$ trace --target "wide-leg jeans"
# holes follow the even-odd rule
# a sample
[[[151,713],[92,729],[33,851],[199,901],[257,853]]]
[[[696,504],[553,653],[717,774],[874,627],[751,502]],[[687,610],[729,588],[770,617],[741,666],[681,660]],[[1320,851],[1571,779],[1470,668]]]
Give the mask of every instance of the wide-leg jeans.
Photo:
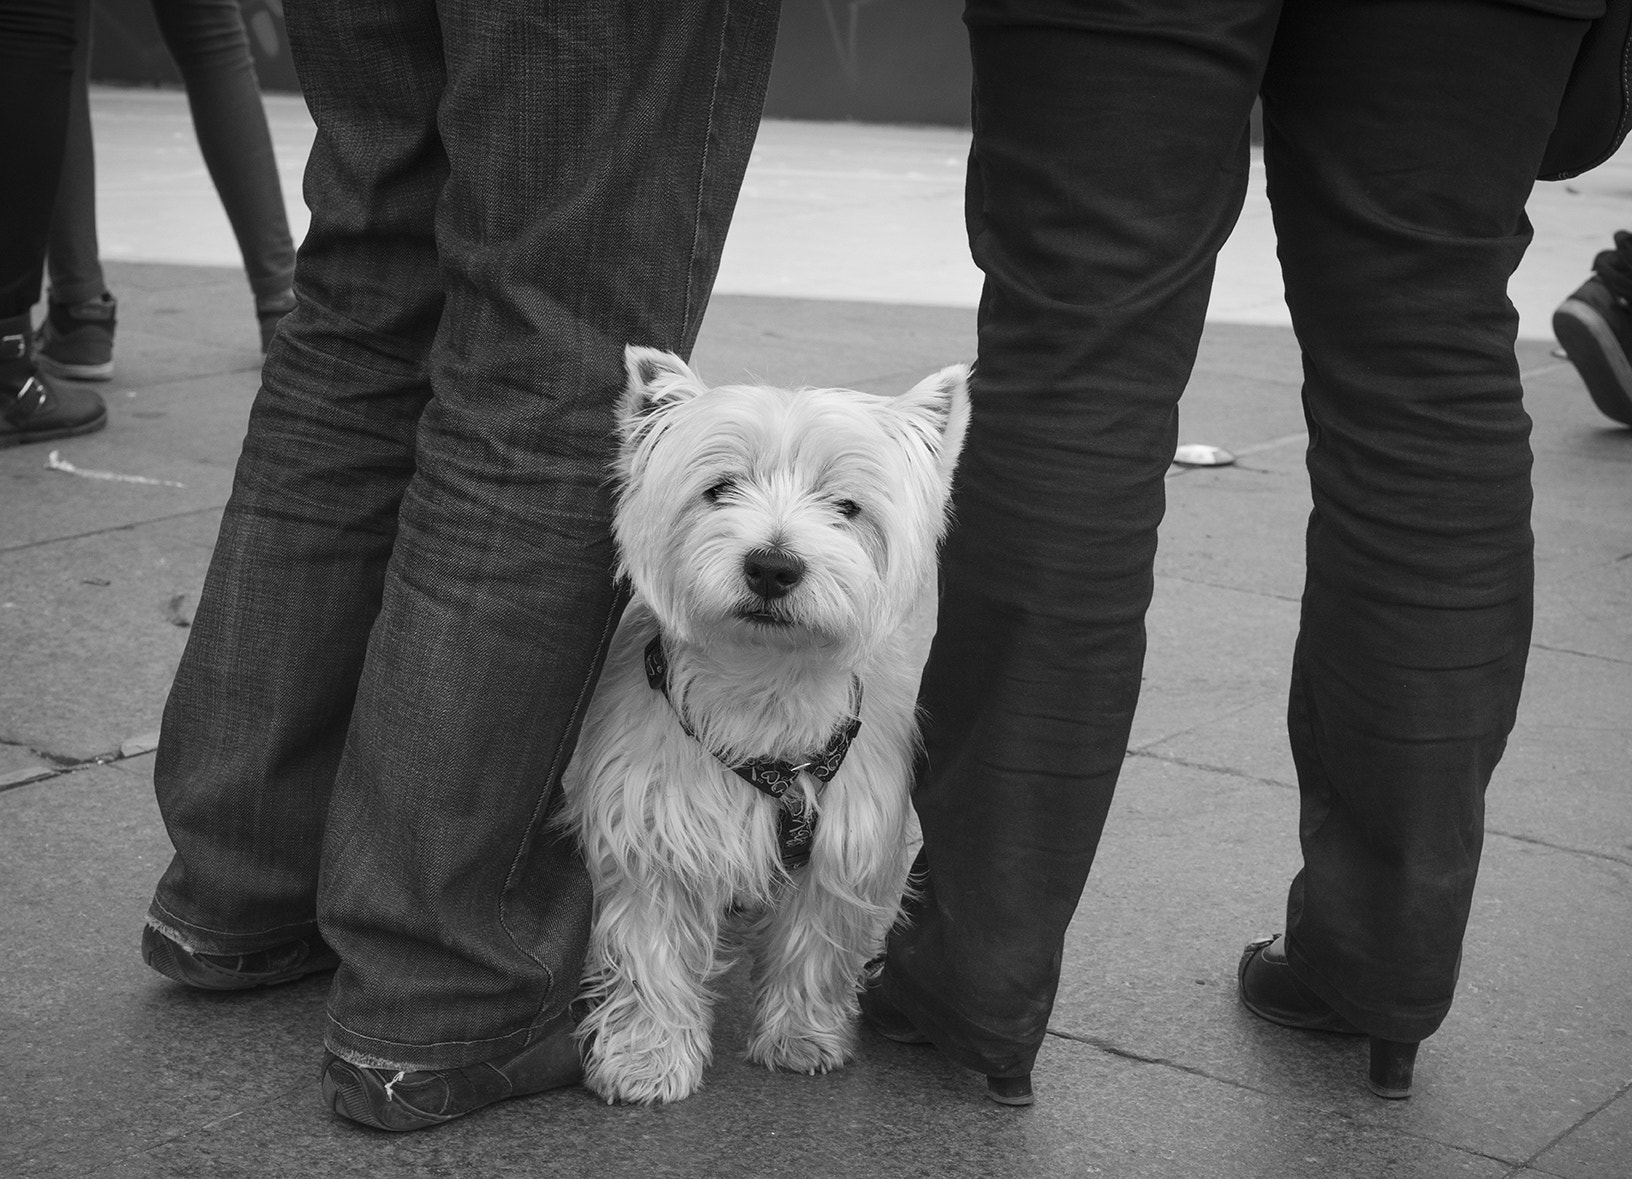
[[[1532,580],[1528,430],[1513,348],[1517,319],[1505,289],[1531,235],[1524,207],[1585,22],[1472,0],[1296,0],[1220,5],[1184,0],[971,0],[966,9],[976,87],[967,215],[971,252],[985,274],[971,430],[959,469],[937,635],[920,695],[928,726],[915,797],[925,840],[914,920],[891,938],[884,992],[950,1056],[991,1075],[1025,1074],[1041,1044],[1060,975],[1063,940],[1089,872],[1123,758],[1138,693],[1165,472],[1174,452],[1178,401],[1194,363],[1216,257],[1245,199],[1252,101],[1263,93],[1266,168],[1289,306],[1303,356],[1313,509],[1307,531],[1307,580],[1293,665],[1289,725],[1300,785],[1304,868],[1291,885],[1286,928],[1294,973],[1363,1031],[1412,1042],[1436,1030],[1452,999],[1481,846],[1484,791],[1514,719],[1530,635]]]
[[[270,351],[192,633],[167,705],[156,769],[158,800],[177,852],[152,901],[150,921],[194,951],[244,954],[320,930],[342,959],[331,990],[326,1038],[331,1050],[360,1064],[408,1069],[457,1067],[520,1049],[574,997],[587,933],[591,891],[575,845],[548,827],[566,761],[622,604],[612,576],[607,468],[626,343],[690,352],[759,119],[777,21],[775,0],[683,0],[639,5],[542,5],[522,0],[290,0],[286,13],[296,64],[318,131],[305,182],[313,222],[297,261],[297,306]]]

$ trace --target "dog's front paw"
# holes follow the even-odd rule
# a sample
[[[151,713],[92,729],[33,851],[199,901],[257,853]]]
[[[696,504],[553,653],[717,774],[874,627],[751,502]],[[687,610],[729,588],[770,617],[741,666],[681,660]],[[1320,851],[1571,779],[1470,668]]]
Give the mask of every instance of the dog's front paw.
[[[808,1030],[799,1032],[767,1027],[757,1029],[750,1038],[747,1054],[749,1060],[770,1068],[810,1074],[826,1073],[847,1063],[854,1056],[854,1035],[847,1024],[842,1030],[813,1032]]]
[[[585,1086],[610,1103],[647,1104],[674,1102],[689,1096],[699,1088],[710,1054],[707,1029],[681,1029],[664,1025],[646,1013],[625,1013],[624,1018],[597,1018],[594,1011],[580,1028],[584,1046]]]

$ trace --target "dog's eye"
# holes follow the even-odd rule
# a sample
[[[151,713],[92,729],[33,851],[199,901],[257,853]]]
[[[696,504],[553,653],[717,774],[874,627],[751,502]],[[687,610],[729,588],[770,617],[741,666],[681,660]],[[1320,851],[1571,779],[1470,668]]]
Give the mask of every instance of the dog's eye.
[[[848,519],[856,517],[861,511],[860,505],[851,499],[842,499],[835,502],[835,506],[841,515]]]
[[[705,489],[702,497],[710,503],[716,503],[723,497],[735,489],[735,481],[728,478],[719,481]]]

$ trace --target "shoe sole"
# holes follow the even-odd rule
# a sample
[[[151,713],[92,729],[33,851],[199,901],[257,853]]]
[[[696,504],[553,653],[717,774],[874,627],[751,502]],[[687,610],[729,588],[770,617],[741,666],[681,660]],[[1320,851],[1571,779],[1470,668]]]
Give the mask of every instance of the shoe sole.
[[[354,1074],[349,1074],[345,1083],[334,1080],[332,1068],[325,1071],[321,1079],[320,1088],[324,1104],[335,1113],[362,1126],[386,1132],[403,1133],[443,1124],[453,1118],[437,1118],[415,1111],[423,1120],[413,1125],[394,1126],[385,1124],[375,1116],[365,1082]]]
[[[33,359],[36,368],[50,376],[62,379],[88,381],[107,381],[112,379],[114,368],[112,359],[102,363],[82,364],[60,361],[43,352],[36,352]]]
[[[105,408],[101,415],[88,422],[46,430],[7,432],[0,432],[0,448],[4,448],[77,436],[91,433],[101,430],[108,423]]]
[[[582,1083],[584,1073],[576,1044],[570,1040],[571,1017],[563,1013],[558,1022],[564,1024],[565,1042],[549,1034],[509,1061],[514,1071],[505,1074],[511,1089],[454,1113],[434,1114],[392,1097],[390,1084],[384,1085],[385,1105],[403,1117],[404,1124],[389,1124],[381,1119],[371,1083],[360,1067],[326,1053],[328,1062],[321,1075],[320,1090],[324,1104],[336,1114],[373,1129],[398,1133],[434,1127],[511,1099],[530,1096]],[[564,1048],[572,1054],[569,1062],[558,1058]]]
[[[1555,311],[1552,322],[1555,336],[1578,371],[1597,408],[1610,419],[1632,427],[1632,368],[1612,328],[1595,307],[1583,301],[1570,298]]]

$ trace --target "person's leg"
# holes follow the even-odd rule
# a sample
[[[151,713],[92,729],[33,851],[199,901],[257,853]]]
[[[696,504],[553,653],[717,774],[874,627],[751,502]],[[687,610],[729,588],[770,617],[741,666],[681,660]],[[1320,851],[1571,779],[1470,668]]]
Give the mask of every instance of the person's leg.
[[[970,431],[958,470],[937,632],[921,689],[926,741],[914,800],[923,825],[926,880],[909,924],[892,935],[879,993],[955,1060],[997,1077],[1026,1074],[1042,1041],[1058,981],[1064,935],[1085,884],[1121,765],[1138,692],[1164,477],[1175,447],[1177,402],[1193,365],[1217,254],[1245,198],[1250,111],[1273,30],[1275,2],[1221,16],[1211,4],[1141,4],[1124,13],[1059,4],[973,3],[967,9],[976,84],[967,220],[973,257],[985,273]]]
[[[1300,784],[1304,867],[1290,887],[1285,952],[1294,974],[1354,1027],[1385,1040],[1416,1042],[1437,1029],[1451,1004],[1482,842],[1484,791],[1513,722],[1528,652],[1532,592],[1528,426],[1513,347],[1518,319],[1505,287],[1532,234],[1524,208],[1585,23],[1472,0],[1305,0],[1287,6],[1264,85],[1268,179],[1293,323],[1303,350],[1313,508],[1308,527],[1306,584],[1288,721]]]
[[[199,146],[236,237],[260,318],[276,317],[288,311],[295,257],[270,133],[238,0],[151,0],[165,43],[183,76]]]
[[[0,234],[0,322],[27,315],[38,299],[52,215],[65,149],[73,72],[74,0],[11,0],[0,6],[0,141],[6,144],[8,178]]]
[[[624,347],[633,341],[689,353],[703,313],[759,115],[776,25],[773,0],[680,0],[662,5],[540,7],[529,0],[451,0],[438,6],[449,78],[437,119],[450,164],[435,227],[448,301],[427,363],[433,394],[418,427],[415,462],[329,813],[318,908],[324,932],[343,960],[330,1001],[326,1039],[347,1087],[370,1084],[363,1070],[446,1071],[501,1057],[549,1036],[578,988],[591,901],[576,841],[547,829],[564,768],[622,602],[613,580],[608,471]],[[302,68],[351,66],[356,49],[320,34],[328,17],[306,10],[299,23]]]
[[[159,805],[177,853],[155,891],[149,922],[189,952],[225,956],[277,952],[257,975],[300,973],[304,961],[279,952],[292,943],[315,944],[319,860],[332,784],[397,528],[398,505],[415,467],[414,439],[430,390],[424,364],[443,306],[434,233],[434,210],[448,172],[435,121],[445,81],[439,23],[431,0],[416,4],[290,4],[291,31],[319,44],[302,64],[302,80],[318,131],[305,178],[313,220],[299,260],[300,305],[269,354],[210,569],[166,709],[155,769]],[[173,953],[161,947],[155,966],[174,976]]]
[[[38,301],[54,201],[63,161],[72,77],[72,54],[75,43],[73,0],[7,0],[0,8],[0,141],[6,145],[7,177],[4,197],[0,199],[0,447],[53,439],[100,429],[107,421],[102,399],[90,391],[55,385],[37,372],[33,348],[32,307]]]
[[[117,312],[116,301],[106,288],[100,261],[96,224],[96,187],[93,139],[88,97],[88,64],[92,26],[90,0],[74,0],[76,45],[73,56],[73,76],[64,160],[52,217],[47,257],[50,286],[46,314],[35,336],[35,363],[51,376],[81,380],[108,380],[113,374],[112,354]]]
[[[97,241],[94,148],[87,92],[91,29],[91,0],[74,0],[76,44],[73,59],[73,75],[63,168],[52,217],[48,256],[51,299],[59,304],[73,305],[98,300],[106,291]]]

